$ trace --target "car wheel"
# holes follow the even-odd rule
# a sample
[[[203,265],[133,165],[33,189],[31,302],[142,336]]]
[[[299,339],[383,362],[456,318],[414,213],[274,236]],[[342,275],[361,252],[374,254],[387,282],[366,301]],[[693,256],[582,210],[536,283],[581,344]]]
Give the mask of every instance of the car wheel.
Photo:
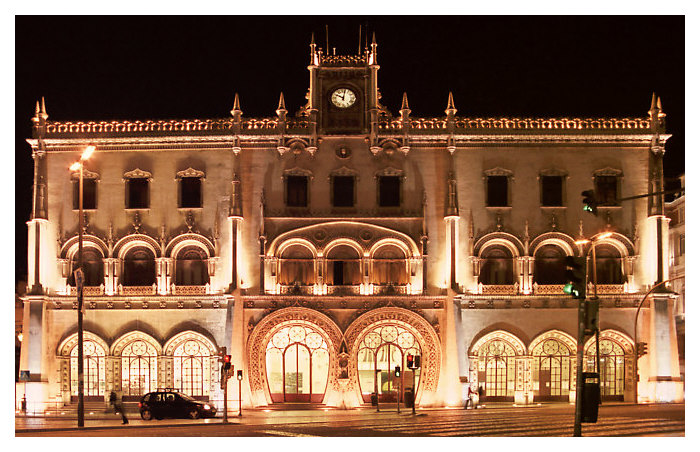
[[[145,409],[140,413],[143,420],[151,420],[153,417],[151,410]]]
[[[200,416],[199,410],[196,408],[191,408],[188,413],[190,419],[198,419]]]

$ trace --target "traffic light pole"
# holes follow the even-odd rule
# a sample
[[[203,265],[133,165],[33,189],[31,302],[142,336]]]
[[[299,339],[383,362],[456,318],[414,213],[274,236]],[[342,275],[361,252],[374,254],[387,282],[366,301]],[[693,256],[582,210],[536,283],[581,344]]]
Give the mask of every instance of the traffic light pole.
[[[223,422],[224,424],[228,423],[228,383],[227,385],[228,379],[223,372],[223,368],[222,370],[222,376],[224,389],[224,393]]]

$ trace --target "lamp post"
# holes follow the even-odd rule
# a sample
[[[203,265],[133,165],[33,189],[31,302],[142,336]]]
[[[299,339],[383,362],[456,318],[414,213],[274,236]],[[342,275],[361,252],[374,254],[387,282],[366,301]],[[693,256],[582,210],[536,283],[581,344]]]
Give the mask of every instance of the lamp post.
[[[71,171],[79,171],[79,186],[78,205],[79,209],[78,228],[78,268],[75,272],[75,277],[77,289],[78,333],[78,411],[78,427],[84,427],[84,379],[83,346],[83,287],[84,283],[83,254],[83,172],[84,162],[91,156],[95,149],[95,146],[87,146],[83,152],[79,161],[72,164],[70,168]]]

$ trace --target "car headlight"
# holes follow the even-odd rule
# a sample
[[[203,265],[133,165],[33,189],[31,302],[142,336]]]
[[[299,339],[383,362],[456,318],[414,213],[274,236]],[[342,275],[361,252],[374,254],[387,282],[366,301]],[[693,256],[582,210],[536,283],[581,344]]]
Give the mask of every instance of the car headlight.
[[[204,407],[205,410],[210,410],[211,408],[211,406],[207,404],[205,404]]]

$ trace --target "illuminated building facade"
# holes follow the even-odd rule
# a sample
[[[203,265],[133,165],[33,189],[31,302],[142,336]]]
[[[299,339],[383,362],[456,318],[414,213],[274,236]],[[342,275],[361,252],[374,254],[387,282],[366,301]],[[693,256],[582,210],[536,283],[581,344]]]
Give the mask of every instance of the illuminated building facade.
[[[85,166],[84,206],[85,316],[85,395],[101,401],[112,388],[131,398],[160,387],[173,387],[195,396],[220,401],[218,347],[228,348],[235,370],[243,369],[243,407],[298,403],[347,408],[368,405],[374,392],[381,401],[393,401],[412,385],[413,372],[403,372],[402,382],[392,377],[396,365],[405,370],[407,354],[422,355],[422,367],[415,375],[418,406],[460,406],[469,384],[483,387],[486,401],[574,400],[577,302],[563,293],[565,255],[588,256],[591,248],[574,242],[612,231],[612,236],[596,241],[598,292],[602,301],[600,349],[604,399],[634,400],[633,337],[635,306],[655,281],[667,276],[667,248],[668,224],[659,203],[650,198],[617,203],[615,199],[653,191],[667,138],[660,101],[654,98],[648,117],[617,119],[460,117],[450,93],[444,117],[413,117],[405,94],[397,117],[379,102],[377,43],[357,55],[328,55],[311,42],[307,106],[288,116],[283,95],[272,118],[246,118],[237,94],[229,119],[78,122],[50,122],[43,100],[37,104],[31,145],[35,166],[33,211],[28,224],[28,292],[24,299],[24,336],[20,369],[29,372],[29,381],[18,383],[18,398],[26,393],[30,409],[40,409],[47,403],[70,403],[77,394],[76,284],[72,275],[78,246],[77,179],[68,169],[88,144],[98,149]],[[649,343],[649,354],[640,359],[640,400],[666,401],[683,399],[675,347],[674,296],[660,293],[642,313],[639,339]],[[582,211],[580,192],[595,187],[600,203],[598,217]],[[595,341],[585,343],[587,369],[595,365]],[[229,399],[238,401],[238,385],[230,381]]]

